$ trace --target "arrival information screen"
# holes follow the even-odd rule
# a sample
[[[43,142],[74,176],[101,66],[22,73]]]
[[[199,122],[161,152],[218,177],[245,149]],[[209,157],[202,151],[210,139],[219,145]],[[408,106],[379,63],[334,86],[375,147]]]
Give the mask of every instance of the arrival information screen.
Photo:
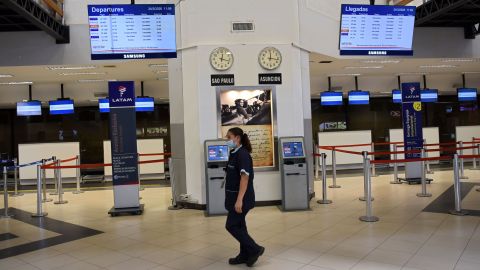
[[[416,7],[412,6],[392,6],[370,5],[352,5],[342,4],[340,35],[340,55],[413,55],[412,46]]]
[[[157,4],[155,5],[89,5],[88,9],[90,33],[91,45],[91,56],[92,60],[103,59],[133,59],[156,58],[176,58],[175,8],[174,5],[164,4]]]

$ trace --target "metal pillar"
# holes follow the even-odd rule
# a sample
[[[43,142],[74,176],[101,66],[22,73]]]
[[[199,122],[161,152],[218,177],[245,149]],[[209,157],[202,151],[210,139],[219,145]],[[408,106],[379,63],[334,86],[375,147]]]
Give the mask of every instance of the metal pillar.
[[[41,174],[42,188],[43,191],[42,202],[50,202],[54,200],[52,199],[47,197],[47,193],[46,176],[46,169],[42,168],[41,170]],[[44,160],[42,160],[42,167],[46,164],[46,161]]]
[[[47,212],[43,212],[42,205],[42,175],[43,175],[41,165],[37,165],[37,208],[36,213],[35,213],[30,216],[35,217],[42,217],[47,216]],[[43,164],[46,164],[44,163],[46,162],[42,161]]]
[[[376,168],[375,164],[371,164],[371,177],[377,177],[378,175],[376,173]],[[374,153],[375,151],[374,144],[372,141],[371,146],[371,152]],[[375,159],[375,155],[373,154],[371,154],[371,160],[374,161]]]
[[[14,176],[14,193],[9,196],[13,197],[17,197],[22,196],[25,194],[18,192],[18,174],[18,163],[16,158],[13,159],[14,164],[13,168]]]
[[[336,184],[336,152],[334,148],[332,148],[332,185],[329,186],[329,188],[341,188],[341,186]]]
[[[80,157],[81,156],[77,155],[76,164],[77,168],[76,169],[76,190],[71,193],[76,194],[80,194],[84,192],[84,191],[81,190],[80,184],[81,174],[81,170],[79,166],[80,166]]]
[[[327,184],[326,165],[326,154],[324,153],[321,154],[322,166],[322,199],[317,201],[318,204],[331,204],[332,202],[332,201],[327,199]]]
[[[398,158],[397,149],[397,145],[395,144],[393,144],[393,154],[394,164],[393,162],[394,170],[394,180],[389,183],[394,184],[402,184],[398,177],[398,163],[396,162]]]
[[[364,180],[365,192],[366,192],[365,196],[366,206],[366,216],[362,216],[358,219],[364,222],[375,222],[379,221],[379,217],[373,216],[372,211],[372,201],[373,199],[371,193],[371,189],[370,160],[368,157],[368,153],[364,152]]]
[[[458,154],[455,154],[454,157],[453,163],[454,179],[454,183],[455,203],[455,209],[453,210],[449,210],[450,214],[455,215],[463,216],[468,214],[468,212],[463,210],[462,211],[461,202],[461,184],[459,174],[459,161]]]
[[[417,193],[417,196],[420,197],[430,197],[433,195],[427,192],[426,176],[425,161],[422,160],[421,163],[421,193]],[[425,158],[425,150],[423,147],[421,150],[421,157],[422,159]]]
[[[63,182],[61,173],[61,169],[60,168],[57,170],[57,174],[58,180],[57,178],[58,185],[57,183],[58,189],[58,200],[53,203],[55,204],[65,204],[69,202],[63,199]],[[55,165],[57,166],[55,167],[60,167],[61,165],[61,160],[57,160]]]
[[[3,178],[4,182],[3,183],[4,201],[4,211],[3,215],[0,216],[0,218],[10,218],[13,216],[8,213],[8,207],[9,209],[8,202],[8,192],[7,173],[7,169],[6,164],[3,168]]]
[[[318,156],[319,154],[319,150],[318,145],[315,144],[314,155],[315,153],[315,172],[314,176],[315,174],[315,179],[318,179],[319,175],[319,163],[320,157]]]
[[[433,174],[435,173],[431,170],[430,161],[427,160],[426,163],[426,173],[429,174]],[[426,145],[427,143],[426,139],[422,140],[424,141],[425,157],[428,158],[428,149]]]
[[[139,190],[142,191],[145,189],[141,184],[141,175],[140,168],[141,164],[138,164],[138,168],[137,172],[138,174]],[[137,161],[140,162],[140,154],[137,153]]]
[[[478,156],[479,154],[480,156],[480,144],[475,144],[476,148],[472,150],[473,154]],[[477,167],[477,158],[473,158],[473,170],[479,170],[480,168]],[[480,161],[479,159],[479,163],[480,165]]]
[[[368,152],[367,151],[363,151],[365,152],[362,152],[363,159],[364,173],[364,179],[371,177],[370,174],[370,161],[368,158]],[[360,197],[359,198],[360,201],[365,201],[368,196],[367,195],[368,191],[366,190],[368,189],[366,180],[364,180],[364,195]],[[368,169],[368,175],[367,177],[365,169],[366,167],[366,163],[365,163],[367,159],[368,159],[369,166]],[[370,195],[370,200],[372,201],[375,199],[371,196]]]
[[[460,157],[460,179],[467,179],[469,178],[465,176],[464,171],[464,159]],[[459,156],[463,156],[464,152],[463,151],[463,141],[460,141],[459,144],[459,148],[460,148],[459,152]]]
[[[58,169],[54,169],[54,191],[49,193],[49,194],[53,196],[58,195],[58,185],[57,181],[58,177]],[[57,164],[57,160],[55,156],[53,160],[54,161],[52,161],[55,167]]]

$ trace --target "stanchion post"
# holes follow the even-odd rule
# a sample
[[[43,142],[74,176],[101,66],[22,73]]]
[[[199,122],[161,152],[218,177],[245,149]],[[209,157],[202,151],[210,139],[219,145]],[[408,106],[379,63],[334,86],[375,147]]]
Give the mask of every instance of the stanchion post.
[[[18,172],[18,163],[17,158],[15,158],[13,159],[13,163],[14,183],[14,193],[11,195],[9,196],[14,197],[22,196],[25,194],[18,192]]]
[[[475,144],[475,149],[472,150],[473,154],[478,156],[479,154],[480,156],[480,144]],[[480,168],[477,168],[477,158],[474,157],[473,160],[473,170],[477,170],[480,169]],[[473,138],[473,141],[475,141],[475,138]],[[479,167],[480,165],[480,159],[479,161]]]
[[[469,178],[465,176],[464,171],[464,159],[460,157],[460,179],[467,179]],[[463,156],[463,141],[460,141],[459,144],[459,148],[460,148],[459,152],[459,156]]]
[[[336,152],[334,147],[332,147],[332,185],[329,186],[329,188],[341,188],[341,186],[337,185],[336,180]]]
[[[378,175],[376,173],[376,168],[375,164],[371,164],[371,177],[377,177]],[[372,142],[371,145],[371,152],[374,153],[375,151],[374,142]],[[373,154],[371,154],[371,160],[374,161],[375,159],[375,155]]]
[[[373,216],[372,211],[372,201],[373,199],[371,194],[371,190],[370,159],[368,158],[368,154],[367,152],[363,152],[364,164],[364,181],[365,191],[366,211],[366,215],[359,218],[360,221],[367,222],[375,222],[379,221],[379,217]]]
[[[428,174],[432,174],[435,173],[431,170],[430,161],[427,160],[426,163],[426,173]],[[424,146],[425,152],[425,158],[428,158],[429,155],[428,154],[427,142],[426,139],[423,139]]]
[[[30,216],[35,217],[42,217],[47,216],[47,212],[43,212],[42,205],[42,180],[44,172],[43,174],[42,171],[42,165],[37,165],[37,208],[36,213],[34,213]],[[43,166],[45,163],[45,162],[43,159],[42,162]]]
[[[360,197],[359,198],[360,201],[366,201],[367,195],[367,185],[365,179],[369,177],[371,177],[370,172],[370,160],[368,159],[368,153],[369,152],[365,151],[363,152],[362,153],[363,158],[364,176],[364,195]],[[367,158],[369,163],[368,170],[368,175],[367,177],[365,169],[366,167],[366,162]],[[373,201],[374,199],[371,195],[369,199]]]
[[[49,193],[49,194],[53,196],[58,195],[58,182],[57,184],[58,176],[58,169],[55,168],[53,171],[54,175],[53,180],[54,178],[54,191]],[[52,161],[54,166],[56,167],[57,165],[57,161],[56,157],[53,157],[53,161]]]
[[[322,164],[321,162],[322,172],[322,199],[317,201],[318,204],[331,204],[332,202],[332,201],[327,199],[327,182],[326,163],[326,154],[324,153],[321,154],[321,158]]]
[[[57,173],[58,180],[57,178],[58,184],[57,182],[58,190],[58,200],[53,203],[55,204],[65,204],[69,202],[63,199],[63,182],[60,168],[58,168]],[[60,167],[61,165],[61,160],[57,160],[56,163],[56,167]]]
[[[319,150],[318,145],[315,145],[314,154],[315,152],[315,179],[318,179],[319,175],[319,163],[320,157],[318,156],[320,151]]]
[[[394,170],[394,180],[389,183],[394,184],[403,184],[401,183],[403,182],[399,181],[398,174],[398,163],[396,162],[398,158],[397,149],[397,145],[395,144],[393,144],[393,158],[394,164],[393,162]]]
[[[47,193],[46,176],[46,169],[44,168],[42,168],[41,171],[42,191],[43,190],[42,202],[50,202],[54,200],[52,199],[47,197]],[[46,161],[44,160],[42,160],[42,167],[45,166],[46,165]]]
[[[80,161],[80,155],[77,155],[76,158],[76,190],[71,193],[76,194],[80,194],[84,192],[84,191],[81,190],[80,183],[81,176]]]
[[[459,159],[458,154],[454,154],[453,166],[454,178],[454,184],[455,204],[455,209],[449,211],[451,215],[456,215],[463,216],[468,214],[468,212],[463,210],[462,211],[461,202],[461,183],[459,173]]]
[[[141,174],[140,170],[141,164],[139,163],[140,161],[140,155],[141,154],[137,153],[138,167],[137,174],[138,172],[138,174],[139,190],[142,191],[145,189],[141,184]]]
[[[433,194],[427,193],[426,175],[425,162],[423,159],[421,162],[421,193],[417,193],[417,196],[420,197],[431,197],[432,195]],[[423,147],[421,150],[421,157],[422,159],[425,158],[425,150]]]
[[[8,192],[7,173],[7,167],[6,164],[3,168],[3,182],[4,200],[4,212],[2,216],[0,216],[0,218],[10,218],[13,216],[8,213],[8,207],[9,209],[8,202]]]

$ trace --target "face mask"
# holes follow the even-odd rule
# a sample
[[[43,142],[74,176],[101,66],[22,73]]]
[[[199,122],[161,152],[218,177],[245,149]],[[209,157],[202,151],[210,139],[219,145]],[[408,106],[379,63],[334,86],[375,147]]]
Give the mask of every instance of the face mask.
[[[232,149],[235,148],[236,148],[236,144],[232,141],[234,140],[230,140],[228,141],[227,142],[227,146]]]

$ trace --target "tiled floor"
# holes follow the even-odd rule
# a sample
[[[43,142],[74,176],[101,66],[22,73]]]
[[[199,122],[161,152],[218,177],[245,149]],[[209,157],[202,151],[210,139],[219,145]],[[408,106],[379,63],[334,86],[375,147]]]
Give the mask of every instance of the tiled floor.
[[[364,204],[357,199],[363,192],[362,179],[358,177],[346,177],[338,179],[341,189],[328,189],[329,197],[335,202],[330,205],[319,205],[312,201],[312,211],[282,213],[275,207],[256,207],[248,217],[249,230],[256,240],[266,247],[266,252],[256,265],[256,269],[298,269],[309,270],[332,269],[456,269],[461,270],[480,269],[480,217],[467,216],[463,217],[421,211],[452,185],[452,172],[443,170],[431,176],[436,180],[428,187],[434,196],[430,198],[419,198],[415,196],[421,187],[417,185],[390,185],[391,176],[373,177],[374,214],[380,217],[380,223],[362,223],[357,218],[364,213]],[[229,267],[225,260],[237,252],[237,244],[224,230],[225,217],[204,217],[203,212],[195,210],[166,211],[170,198],[170,188],[149,188],[141,193],[147,211],[141,216],[108,217],[107,212],[112,205],[112,191],[91,191],[78,195],[66,193],[65,198],[70,202],[65,205],[46,204],[45,209],[52,218],[102,231],[105,233],[1,260],[0,269],[10,270],[51,269],[126,269],[130,270],[157,269],[240,269],[246,266]],[[36,240],[55,236],[55,234],[15,220],[0,220],[0,233],[11,232],[19,237],[14,239],[0,241],[0,249],[20,241]],[[11,207],[34,212],[35,201],[34,193],[10,199]],[[480,210],[480,193],[472,190],[464,199],[466,208]],[[469,182],[480,182],[480,171],[467,171]],[[321,183],[316,181],[316,194],[321,194]]]

